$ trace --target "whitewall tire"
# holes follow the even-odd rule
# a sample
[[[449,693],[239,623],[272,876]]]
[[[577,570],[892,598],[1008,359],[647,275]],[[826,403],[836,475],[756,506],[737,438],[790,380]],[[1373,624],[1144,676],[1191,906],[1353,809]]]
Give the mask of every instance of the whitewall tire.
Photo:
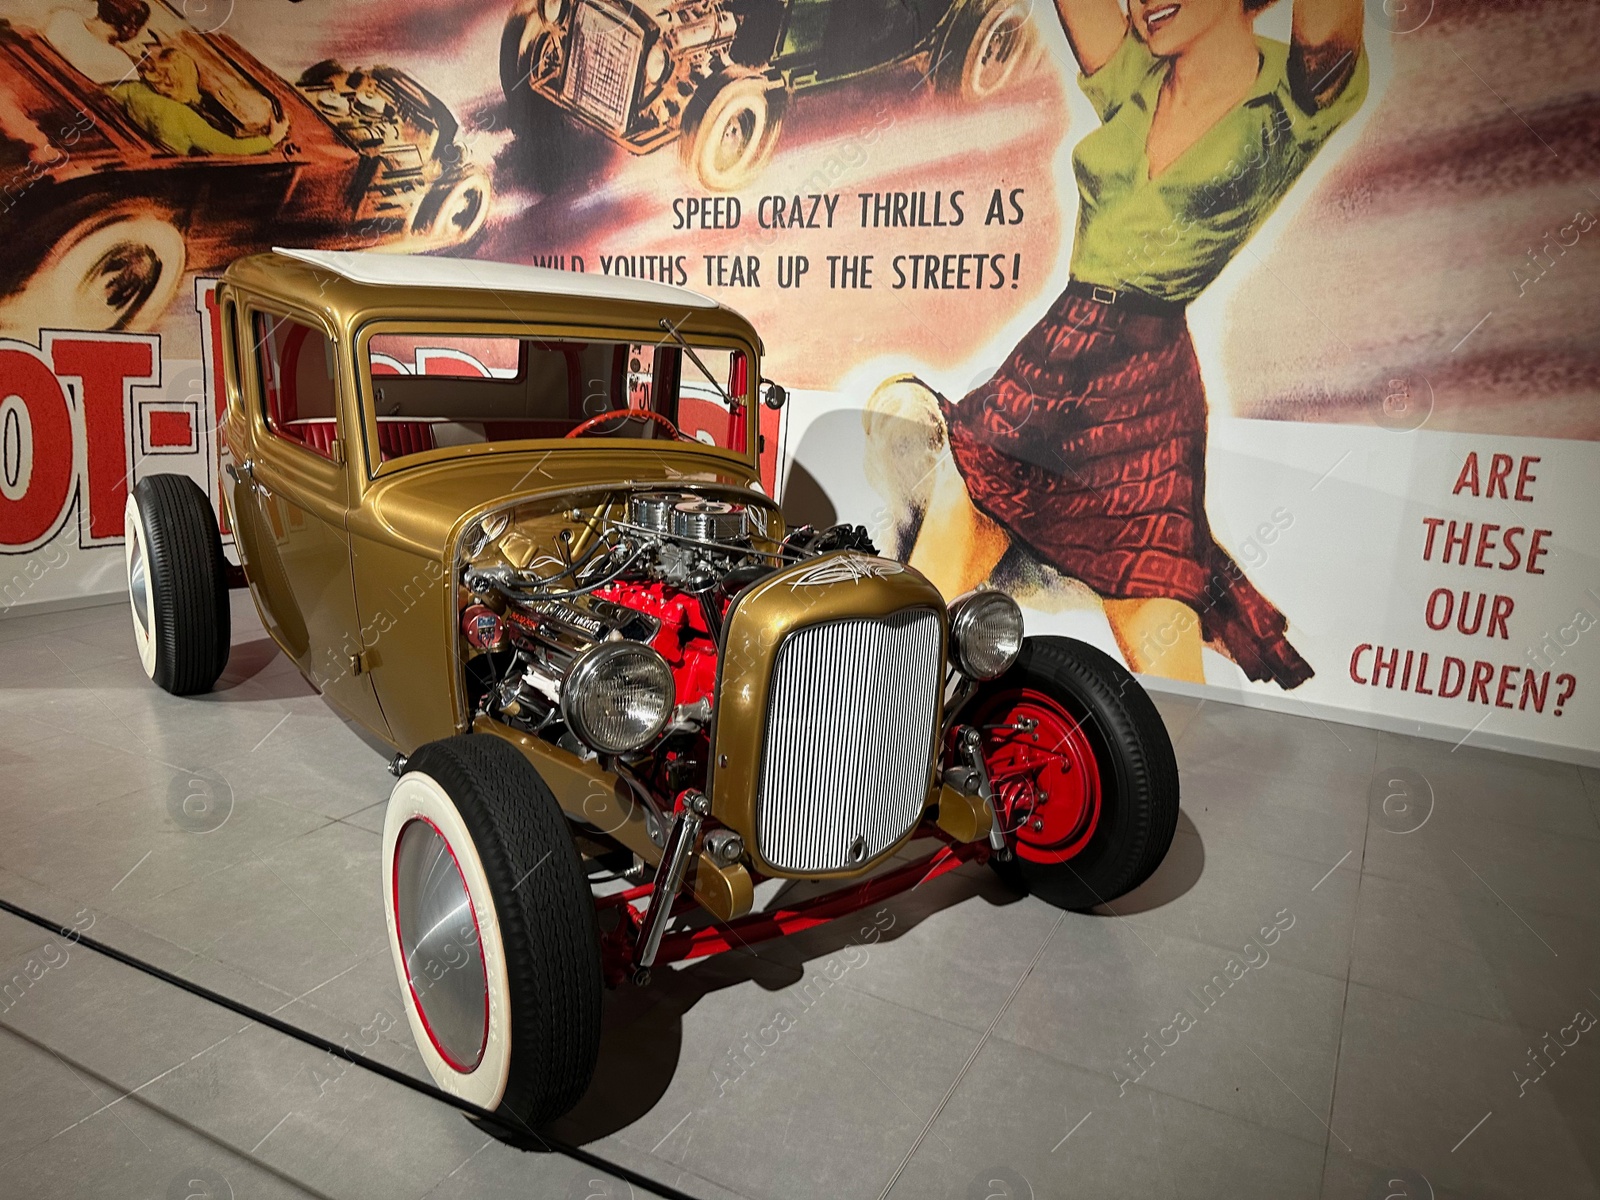
[[[938,58],[937,87],[970,102],[984,101],[1001,91],[1032,66],[1036,54],[1031,5],[1024,0],[972,0],[958,13]]]
[[[125,563],[136,648],[145,674],[153,680],[156,672],[156,599],[150,586],[149,555],[136,496],[130,491],[125,508]]]
[[[679,149],[685,165],[706,189],[717,192],[731,192],[749,183],[771,160],[782,128],[788,92],[761,75],[743,74],[715,78],[702,84],[685,113]]]
[[[422,203],[413,222],[412,234],[431,247],[451,247],[469,242],[483,229],[490,211],[492,187],[488,174],[480,169],[473,169],[453,181],[436,183],[433,191]]]
[[[384,900],[390,946],[414,1040],[431,1076],[442,1089],[489,1110],[497,1108],[503,1097],[512,1053],[507,1020],[511,994],[501,933],[487,875],[468,829],[445,789],[429,775],[413,770],[396,783],[386,813],[382,853],[387,872]],[[417,917],[416,928],[405,928]]]
[[[598,1057],[601,985],[598,933],[594,905],[572,837],[552,794],[522,752],[498,738],[480,733],[430,742],[413,753],[388,802],[382,843],[383,895],[390,948],[409,1025],[421,1057],[439,1088],[485,1109],[498,1112],[528,1129],[568,1111],[586,1091]]]
[[[177,696],[209,691],[225,667],[230,651],[231,625],[226,567],[216,515],[206,494],[188,477],[161,473],[141,479],[130,491],[125,507],[125,568],[135,645],[143,670],[158,686]]]

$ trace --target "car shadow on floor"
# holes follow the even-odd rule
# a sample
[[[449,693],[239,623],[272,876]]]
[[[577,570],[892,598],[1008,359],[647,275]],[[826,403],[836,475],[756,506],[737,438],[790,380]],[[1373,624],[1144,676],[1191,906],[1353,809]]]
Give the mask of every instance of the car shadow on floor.
[[[1189,817],[1180,809],[1175,835],[1165,859],[1147,881],[1118,899],[1114,905],[1101,905],[1092,910],[1095,916],[1124,917],[1154,910],[1174,901],[1192,889],[1202,876],[1205,864],[1205,852],[1203,840]]]
[[[548,1127],[548,1132],[571,1143],[586,1145],[634,1124],[650,1112],[667,1092],[681,1064],[684,1016],[704,998],[722,989],[753,982],[769,993],[790,988],[807,978],[806,965],[820,962],[861,943],[862,910],[798,934],[703,959],[679,969],[658,969],[651,985],[642,989],[627,983],[605,993],[599,1063],[589,1090],[570,1113]],[[876,907],[893,911],[894,924],[874,941],[889,944],[899,940],[927,919],[968,901],[981,900],[992,906],[1007,906],[1024,901],[984,868],[969,866],[916,890],[902,893]],[[1119,919],[1158,908],[1181,897],[1198,883],[1206,863],[1203,841],[1193,823],[1181,812],[1170,852],[1150,879],[1111,906],[1099,906],[1088,915]],[[817,889],[817,885],[795,885],[779,893],[782,902],[791,903]]]
[[[258,678],[282,653],[269,636],[233,645],[229,652],[227,664],[212,690],[195,698],[204,701],[225,702],[236,700],[284,699],[311,693],[312,689],[297,672],[281,671],[275,678],[244,694],[230,695],[243,685]]]

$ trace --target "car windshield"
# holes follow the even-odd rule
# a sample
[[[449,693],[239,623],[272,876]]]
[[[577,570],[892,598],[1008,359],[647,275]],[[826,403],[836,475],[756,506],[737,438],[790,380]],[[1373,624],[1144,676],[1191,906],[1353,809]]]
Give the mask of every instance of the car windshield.
[[[745,351],[731,347],[680,343],[670,335],[661,341],[561,340],[520,336],[386,331],[370,336],[366,351],[380,462],[441,448],[532,439],[689,440],[743,454],[747,448],[747,418],[751,371]]]

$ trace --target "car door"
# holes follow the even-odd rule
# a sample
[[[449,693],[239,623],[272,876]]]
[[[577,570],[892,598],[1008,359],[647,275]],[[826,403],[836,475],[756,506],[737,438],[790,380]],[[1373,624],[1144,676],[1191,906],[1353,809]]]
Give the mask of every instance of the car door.
[[[343,447],[353,444],[341,413],[335,342],[314,318],[252,305],[246,311],[245,395],[254,428],[255,456],[232,469],[230,509],[250,584],[273,635],[305,675],[339,709],[381,735],[387,730],[363,656],[365,648],[356,608],[346,518],[350,485]]]

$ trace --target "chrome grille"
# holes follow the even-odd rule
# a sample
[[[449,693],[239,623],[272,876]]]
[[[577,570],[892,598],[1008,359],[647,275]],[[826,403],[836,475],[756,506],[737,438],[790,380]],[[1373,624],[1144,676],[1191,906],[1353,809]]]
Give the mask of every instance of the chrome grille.
[[[846,870],[883,852],[917,821],[926,798],[937,699],[941,680],[941,621],[933,610],[909,609],[885,618],[852,618],[808,626],[788,636],[778,649],[770,689],[763,759],[755,806],[757,841],[762,858],[779,870],[800,873]]]
[[[569,68],[564,85],[564,98],[612,130],[622,132],[628,123],[643,36],[634,26],[592,0],[585,0],[577,10]]]

